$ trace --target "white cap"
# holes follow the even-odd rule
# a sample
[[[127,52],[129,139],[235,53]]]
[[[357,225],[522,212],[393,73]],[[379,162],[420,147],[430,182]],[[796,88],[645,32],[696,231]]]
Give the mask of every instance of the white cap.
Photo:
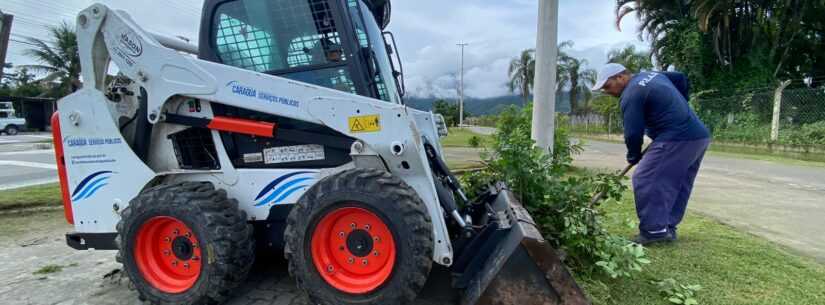
[[[595,85],[590,89],[593,91],[597,91],[602,89],[608,79],[621,73],[627,70],[623,65],[615,63],[608,63],[599,71]]]

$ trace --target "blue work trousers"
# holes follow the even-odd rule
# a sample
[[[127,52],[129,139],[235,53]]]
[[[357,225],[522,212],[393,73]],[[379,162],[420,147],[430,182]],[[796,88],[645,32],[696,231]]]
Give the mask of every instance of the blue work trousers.
[[[632,179],[634,191],[640,233],[648,237],[656,237],[665,235],[670,231],[675,231],[678,225],[682,221],[695,180],[705,153],[710,143],[710,139],[700,139],[687,141],[654,141],[638,165]]]

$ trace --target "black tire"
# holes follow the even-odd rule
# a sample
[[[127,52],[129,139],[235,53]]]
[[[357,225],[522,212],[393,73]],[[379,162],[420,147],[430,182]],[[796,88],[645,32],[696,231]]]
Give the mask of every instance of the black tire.
[[[10,136],[14,136],[18,134],[19,132],[19,130],[17,126],[13,125],[7,125],[5,129],[5,133]]]
[[[207,182],[183,182],[172,184],[155,186],[147,189],[132,200],[129,206],[122,211],[122,217],[117,226],[119,251],[116,259],[123,264],[123,268],[138,292],[141,300],[153,304],[218,304],[226,300],[232,290],[245,281],[254,261],[255,246],[252,226],[247,223],[246,212],[239,210],[237,200],[228,199],[225,190],[216,190],[212,184]],[[167,293],[153,286],[142,275],[135,259],[136,236],[143,224],[158,216],[170,217],[180,221],[191,229],[204,257],[198,277],[191,287],[181,293]]]
[[[288,261],[290,274],[295,277],[299,288],[306,292],[313,304],[335,305],[346,304],[376,305],[381,304],[411,304],[425,283],[432,265],[433,245],[432,223],[424,204],[413,189],[401,180],[387,172],[373,169],[351,169],[322,179],[303,195],[287,219],[285,255]],[[314,264],[310,245],[314,230],[324,216],[338,209],[346,207],[355,207],[367,210],[380,217],[391,233],[395,242],[396,260],[389,278],[377,288],[363,294],[351,294],[337,289],[325,281]]]

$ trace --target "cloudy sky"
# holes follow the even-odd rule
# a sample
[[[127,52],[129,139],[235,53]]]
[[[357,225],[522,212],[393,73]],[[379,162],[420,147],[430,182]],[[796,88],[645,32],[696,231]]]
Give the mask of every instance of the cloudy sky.
[[[466,95],[476,97],[492,97],[506,94],[507,68],[510,60],[522,50],[535,47],[538,0],[394,0],[393,15],[389,29],[395,33],[405,69],[408,89],[413,96],[455,97],[460,54],[459,42],[469,43],[465,50],[465,79]],[[0,9],[15,16],[7,61],[16,65],[33,63],[22,51],[30,46],[25,44],[26,37],[48,38],[44,27],[73,19],[77,12],[94,2],[102,2],[110,6],[128,11],[136,21],[147,29],[157,32],[188,37],[196,41],[202,0],[3,0]],[[626,18],[619,33],[615,26],[615,0],[560,0],[559,15],[559,41],[572,40],[575,45],[569,54],[587,59],[591,67],[596,68],[605,63],[607,51],[630,43],[646,49],[645,43],[639,41],[635,32],[636,18]]]

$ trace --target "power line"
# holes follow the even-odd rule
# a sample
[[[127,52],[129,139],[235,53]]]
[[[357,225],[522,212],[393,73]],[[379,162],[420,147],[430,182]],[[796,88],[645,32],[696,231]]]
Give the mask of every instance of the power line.
[[[60,7],[64,9],[69,11],[73,11],[75,14],[85,8],[79,8],[65,5],[65,3],[59,2],[53,2],[45,0],[40,0],[41,4],[43,2],[47,3],[56,7]]]
[[[14,38],[10,38],[9,41],[23,44],[36,47],[40,47],[39,45],[32,43],[15,39]]]
[[[81,10],[76,10],[65,8],[69,11],[74,11],[75,15],[74,16],[70,13],[60,11],[54,7],[49,7],[49,5],[44,5],[43,0],[42,0],[35,4],[35,3],[30,1],[12,0],[6,0],[16,4],[22,7],[25,7],[36,10],[40,12],[48,12],[56,14],[67,18],[72,19],[76,18],[76,12]],[[56,4],[48,3],[54,5]]]
[[[57,46],[58,44],[57,42],[49,40],[43,39],[39,39],[31,36],[23,35],[15,33],[10,34],[13,36],[16,36],[25,39],[32,39],[44,42],[44,43],[49,44],[53,46]]]
[[[14,23],[19,23],[28,24],[28,25],[42,28],[46,28],[50,26],[50,25],[43,23],[40,22],[27,20],[26,18],[18,15],[13,14],[15,17]]]
[[[13,11],[7,10],[9,15],[10,14],[15,16],[15,21],[18,21],[18,18],[25,20],[26,23],[33,23],[40,24],[45,26],[49,26],[49,23],[45,23],[40,21],[43,17],[41,16],[31,15],[27,13],[23,13],[19,11]],[[74,20],[74,18],[70,18],[70,20]]]

